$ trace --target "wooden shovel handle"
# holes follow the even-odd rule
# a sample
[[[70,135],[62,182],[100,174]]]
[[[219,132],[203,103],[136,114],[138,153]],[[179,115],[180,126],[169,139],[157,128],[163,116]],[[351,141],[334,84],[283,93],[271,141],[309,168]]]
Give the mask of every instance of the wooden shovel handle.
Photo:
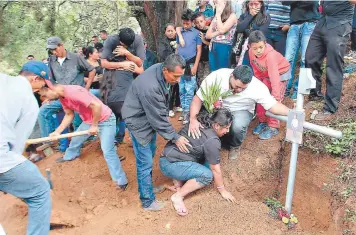
[[[50,141],[52,141],[64,138],[79,136],[85,135],[89,135],[89,132],[87,131],[78,131],[80,132],[75,132],[66,134],[62,134],[57,136],[50,137],[46,137],[34,139],[28,139],[26,142],[27,145],[39,143]]]

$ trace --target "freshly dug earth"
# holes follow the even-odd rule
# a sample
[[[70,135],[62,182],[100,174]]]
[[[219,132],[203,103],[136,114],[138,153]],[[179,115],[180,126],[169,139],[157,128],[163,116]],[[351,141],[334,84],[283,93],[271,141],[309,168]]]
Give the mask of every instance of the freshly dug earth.
[[[232,161],[227,158],[227,151],[222,151],[222,167],[227,187],[237,199],[238,203],[234,204],[224,201],[212,185],[189,196],[185,200],[189,213],[187,217],[179,217],[173,210],[169,199],[173,192],[167,190],[156,198],[166,201],[166,208],[160,212],[146,212],[141,209],[137,189],[135,158],[128,138],[124,139],[127,144],[121,145],[118,151],[121,155],[126,156],[126,160],[121,163],[129,179],[129,189],[123,193],[117,190],[111,180],[97,139],[83,149],[81,157],[75,161],[61,164],[54,163],[58,153],[36,164],[44,175],[46,167],[51,169],[54,187],[53,194],[53,204],[52,223],[67,225],[71,228],[56,229],[51,231],[52,235],[59,234],[73,235],[126,234],[144,235],[163,234],[252,234],[335,234],[331,224],[333,223],[329,204],[330,198],[328,194],[323,192],[321,188],[329,169],[334,169],[334,160],[317,161],[312,154],[302,154],[299,161],[296,184],[293,211],[298,217],[300,221],[296,230],[288,231],[285,225],[267,215],[268,209],[263,203],[265,197],[283,195],[280,199],[284,202],[284,194],[288,173],[288,155],[283,157],[288,151],[281,151],[281,141],[285,133],[269,141],[260,141],[257,137],[252,135],[251,131],[257,122],[253,122],[250,127],[247,138],[242,147],[241,154],[238,160]],[[24,234],[27,222],[27,209],[24,203],[10,195],[0,195],[0,222],[9,235]],[[161,152],[166,142],[162,138],[158,138],[157,149],[153,171],[153,180],[155,185],[170,184],[170,180],[161,174],[157,163]],[[172,121],[177,129],[182,126],[174,117]]]

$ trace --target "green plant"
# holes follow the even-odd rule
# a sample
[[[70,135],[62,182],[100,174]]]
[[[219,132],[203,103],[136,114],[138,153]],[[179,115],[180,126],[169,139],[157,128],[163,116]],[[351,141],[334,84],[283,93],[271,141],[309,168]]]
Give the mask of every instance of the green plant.
[[[341,127],[342,128],[343,136],[341,139],[334,139],[332,143],[326,145],[325,148],[326,152],[328,152],[336,155],[347,156],[353,144],[356,139],[356,122],[348,122],[350,123],[345,123],[337,125],[337,127]]]
[[[346,208],[345,211],[345,215],[344,220],[346,221],[353,222],[351,223],[355,222],[356,215],[356,211],[352,210],[348,208]]]
[[[344,198],[345,199],[349,198],[352,194],[353,192],[353,187],[348,186],[345,190],[341,192],[341,194]]]
[[[214,103],[220,99],[223,99],[232,94],[232,92],[231,90],[224,92],[222,92],[221,84],[221,80],[218,82],[216,79],[209,87],[207,83],[205,83],[205,87],[202,87],[201,91],[204,99],[203,104],[206,109],[209,113],[212,113],[214,108]]]

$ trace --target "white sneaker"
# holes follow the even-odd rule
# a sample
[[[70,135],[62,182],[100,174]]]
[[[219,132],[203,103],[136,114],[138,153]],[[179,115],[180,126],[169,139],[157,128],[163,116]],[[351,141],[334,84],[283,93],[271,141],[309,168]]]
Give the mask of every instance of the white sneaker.
[[[183,112],[183,109],[181,107],[177,107],[176,110],[176,112]]]
[[[183,116],[180,116],[178,119],[178,121],[182,121],[183,120]]]
[[[175,115],[174,111],[172,110],[170,110],[169,113],[169,117],[174,117]]]

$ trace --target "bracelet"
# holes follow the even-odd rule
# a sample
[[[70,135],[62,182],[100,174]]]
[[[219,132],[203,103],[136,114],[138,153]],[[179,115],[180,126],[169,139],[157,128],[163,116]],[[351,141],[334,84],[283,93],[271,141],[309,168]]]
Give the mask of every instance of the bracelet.
[[[223,189],[224,187],[224,185],[220,186],[217,186],[218,191],[219,189]]]

